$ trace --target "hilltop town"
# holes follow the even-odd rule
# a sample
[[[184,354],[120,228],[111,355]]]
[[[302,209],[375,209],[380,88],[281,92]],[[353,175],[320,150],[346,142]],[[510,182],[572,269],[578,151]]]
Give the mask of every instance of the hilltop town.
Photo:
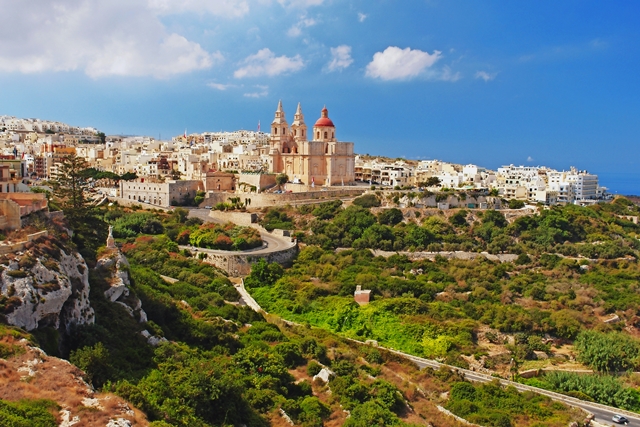
[[[324,190],[351,190],[362,192],[370,187],[399,190],[421,187],[434,192],[445,190],[470,191],[503,199],[550,206],[560,204],[591,204],[606,198],[606,188],[599,186],[598,176],[572,167],[564,172],[541,166],[503,166],[494,171],[473,164],[463,165],[437,160],[410,161],[402,159],[393,160],[355,154],[353,142],[339,141],[337,130],[325,106],[320,112],[320,116],[309,130],[300,103],[289,125],[283,105],[279,101],[269,132],[251,131],[185,133],[166,141],[143,136],[108,136],[92,127],[83,128],[51,121],[0,116],[0,166],[8,170],[2,174],[2,192],[29,192],[28,184],[57,178],[60,161],[71,154],[84,158],[93,169],[120,177],[125,175],[128,180],[120,180],[120,185],[102,189],[107,196],[165,207],[172,205],[189,205],[196,199],[204,206],[228,201],[234,197],[254,193],[283,193],[282,200],[287,200],[286,193],[311,193]],[[285,174],[289,182],[283,188],[275,183],[277,174]]]

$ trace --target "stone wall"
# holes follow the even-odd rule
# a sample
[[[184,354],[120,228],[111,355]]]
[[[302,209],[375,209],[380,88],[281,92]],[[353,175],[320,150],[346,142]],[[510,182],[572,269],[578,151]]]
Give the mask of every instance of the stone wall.
[[[232,277],[236,277],[245,276],[249,274],[251,270],[251,265],[260,259],[264,259],[270,263],[275,262],[288,267],[293,261],[297,255],[298,251],[297,244],[281,251],[261,254],[243,253],[215,253],[199,252],[200,254],[205,253],[206,257],[203,261],[213,265],[228,273]]]
[[[335,190],[331,189],[324,191],[313,191],[289,193],[278,194],[270,193],[262,193],[258,194],[250,193],[241,194],[225,193],[215,193],[211,195],[202,202],[199,206],[214,206],[221,202],[225,202],[234,197],[240,197],[242,201],[246,198],[251,200],[249,207],[254,208],[276,206],[288,204],[292,205],[303,204],[316,201],[328,201],[343,197],[355,197],[364,193],[367,189],[361,188],[356,189],[341,189]]]
[[[270,188],[276,185],[275,178],[276,174],[262,174],[240,173],[238,180],[238,188],[242,190],[242,183],[254,186],[259,190]]]
[[[15,230],[21,228],[20,205],[15,202],[11,200],[6,199],[4,200],[0,200],[0,214],[3,218],[3,230]]]
[[[134,206],[140,206],[145,209],[156,209],[164,211],[170,211],[172,208],[164,206],[155,205],[135,200],[131,200],[123,199],[119,197],[108,197],[109,201],[116,202],[120,205],[129,207]]]
[[[0,193],[0,199],[5,200],[10,200],[19,205],[19,215],[24,216],[36,211],[38,211],[47,208],[47,202],[46,195],[42,193],[29,193],[13,192],[11,193]]]
[[[213,210],[209,213],[209,217],[217,221],[227,222],[231,222],[238,225],[245,226],[252,226],[256,224],[258,220],[257,214],[253,213],[234,211],[221,211]]]
[[[27,240],[10,244],[6,244],[5,242],[0,243],[0,255],[8,253],[11,253],[24,250],[27,243],[36,240],[40,237],[47,236],[49,231],[44,230],[39,232],[27,235]]]
[[[404,255],[408,257],[412,261],[425,259],[434,260],[438,255],[448,259],[452,259],[471,260],[480,257],[484,257],[491,261],[508,262],[512,262],[517,259],[518,255],[512,254],[490,254],[486,252],[474,252],[452,251],[428,252],[412,252],[404,251],[396,252],[377,250],[372,250],[373,256],[382,256],[386,258],[395,254]],[[346,249],[338,249],[338,251],[344,250]]]

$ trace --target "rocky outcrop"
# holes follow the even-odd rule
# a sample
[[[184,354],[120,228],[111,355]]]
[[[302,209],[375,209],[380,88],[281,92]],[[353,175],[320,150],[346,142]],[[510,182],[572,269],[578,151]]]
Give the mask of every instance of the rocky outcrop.
[[[80,254],[56,247],[52,254],[41,251],[35,244],[25,252],[5,255],[3,262],[6,267],[2,270],[0,291],[4,302],[4,313],[8,323],[29,330],[45,326],[51,326],[68,332],[73,325],[90,324],[95,322],[95,313],[90,305],[89,296],[90,288],[87,265]]]
[[[147,321],[147,316],[142,307],[141,301],[129,290],[130,282],[128,272],[129,264],[125,256],[117,249],[111,249],[98,259],[96,269],[102,273],[109,281],[109,288],[104,291],[104,295],[110,301],[122,305],[131,316],[137,319],[142,323]]]

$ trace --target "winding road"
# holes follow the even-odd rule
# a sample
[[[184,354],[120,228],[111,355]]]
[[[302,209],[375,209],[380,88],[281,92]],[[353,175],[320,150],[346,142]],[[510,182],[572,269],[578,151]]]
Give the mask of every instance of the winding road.
[[[241,251],[226,251],[198,248],[196,249],[199,251],[215,254],[242,253],[249,253],[257,255],[266,254],[276,252],[290,248],[296,244],[290,238],[277,236],[264,231],[260,230],[261,238],[264,243],[262,247]],[[224,223],[225,222],[211,217],[209,215],[210,210],[208,209],[191,208],[189,211],[189,217],[194,217],[199,218],[206,222]],[[193,248],[185,246],[180,246],[185,249],[194,250]]]

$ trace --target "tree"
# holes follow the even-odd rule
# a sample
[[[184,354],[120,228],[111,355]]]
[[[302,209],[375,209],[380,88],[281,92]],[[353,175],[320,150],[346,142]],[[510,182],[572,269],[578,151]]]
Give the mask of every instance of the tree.
[[[99,246],[103,245],[107,235],[107,225],[102,219],[98,217],[96,209],[86,197],[89,186],[87,178],[87,162],[74,154],[63,158],[58,167],[58,175],[52,184],[54,192],[54,200],[64,213],[67,220],[74,232],[72,238],[82,256],[88,259],[95,259],[96,252]]]
[[[86,171],[89,166],[85,159],[77,156],[74,154],[63,158],[61,163],[58,166],[58,172],[57,177],[53,182],[54,195],[59,205],[64,212],[66,217],[73,223],[89,215],[92,208],[88,202],[85,195],[89,188]]]
[[[137,173],[127,172],[121,176],[121,179],[127,181],[133,180],[137,179]]]
[[[380,224],[391,225],[395,225],[403,221],[403,216],[402,211],[396,208],[392,208],[381,212],[378,216],[378,221]]]
[[[523,201],[514,199],[510,199],[508,203],[509,210],[510,209],[520,209],[524,207],[525,205],[525,203]]]
[[[281,189],[283,185],[287,183],[289,180],[289,176],[284,173],[280,173],[282,174],[278,174],[275,178],[275,181],[278,186],[279,189]]]
[[[112,377],[113,369],[110,363],[111,360],[108,349],[100,342],[92,347],[87,346],[72,352],[69,360],[75,365],[85,372],[85,378],[96,388],[100,388],[108,379]]]
[[[103,144],[106,142],[106,136],[104,132],[97,132],[96,136],[98,136],[102,145]]]
[[[430,187],[435,187],[440,185],[441,184],[441,180],[437,177],[429,177],[422,183],[423,185],[421,186]]]
[[[577,337],[575,343],[576,350],[578,351],[578,360],[588,365],[592,368],[600,372],[615,373],[634,369],[638,364],[638,360],[640,356],[640,343],[634,339],[625,334],[617,332],[611,333],[605,333],[594,331],[583,331]]]
[[[250,275],[245,278],[245,285],[251,287],[270,286],[283,276],[284,272],[283,268],[278,263],[269,263],[263,258],[261,258],[257,263],[253,264]]]

